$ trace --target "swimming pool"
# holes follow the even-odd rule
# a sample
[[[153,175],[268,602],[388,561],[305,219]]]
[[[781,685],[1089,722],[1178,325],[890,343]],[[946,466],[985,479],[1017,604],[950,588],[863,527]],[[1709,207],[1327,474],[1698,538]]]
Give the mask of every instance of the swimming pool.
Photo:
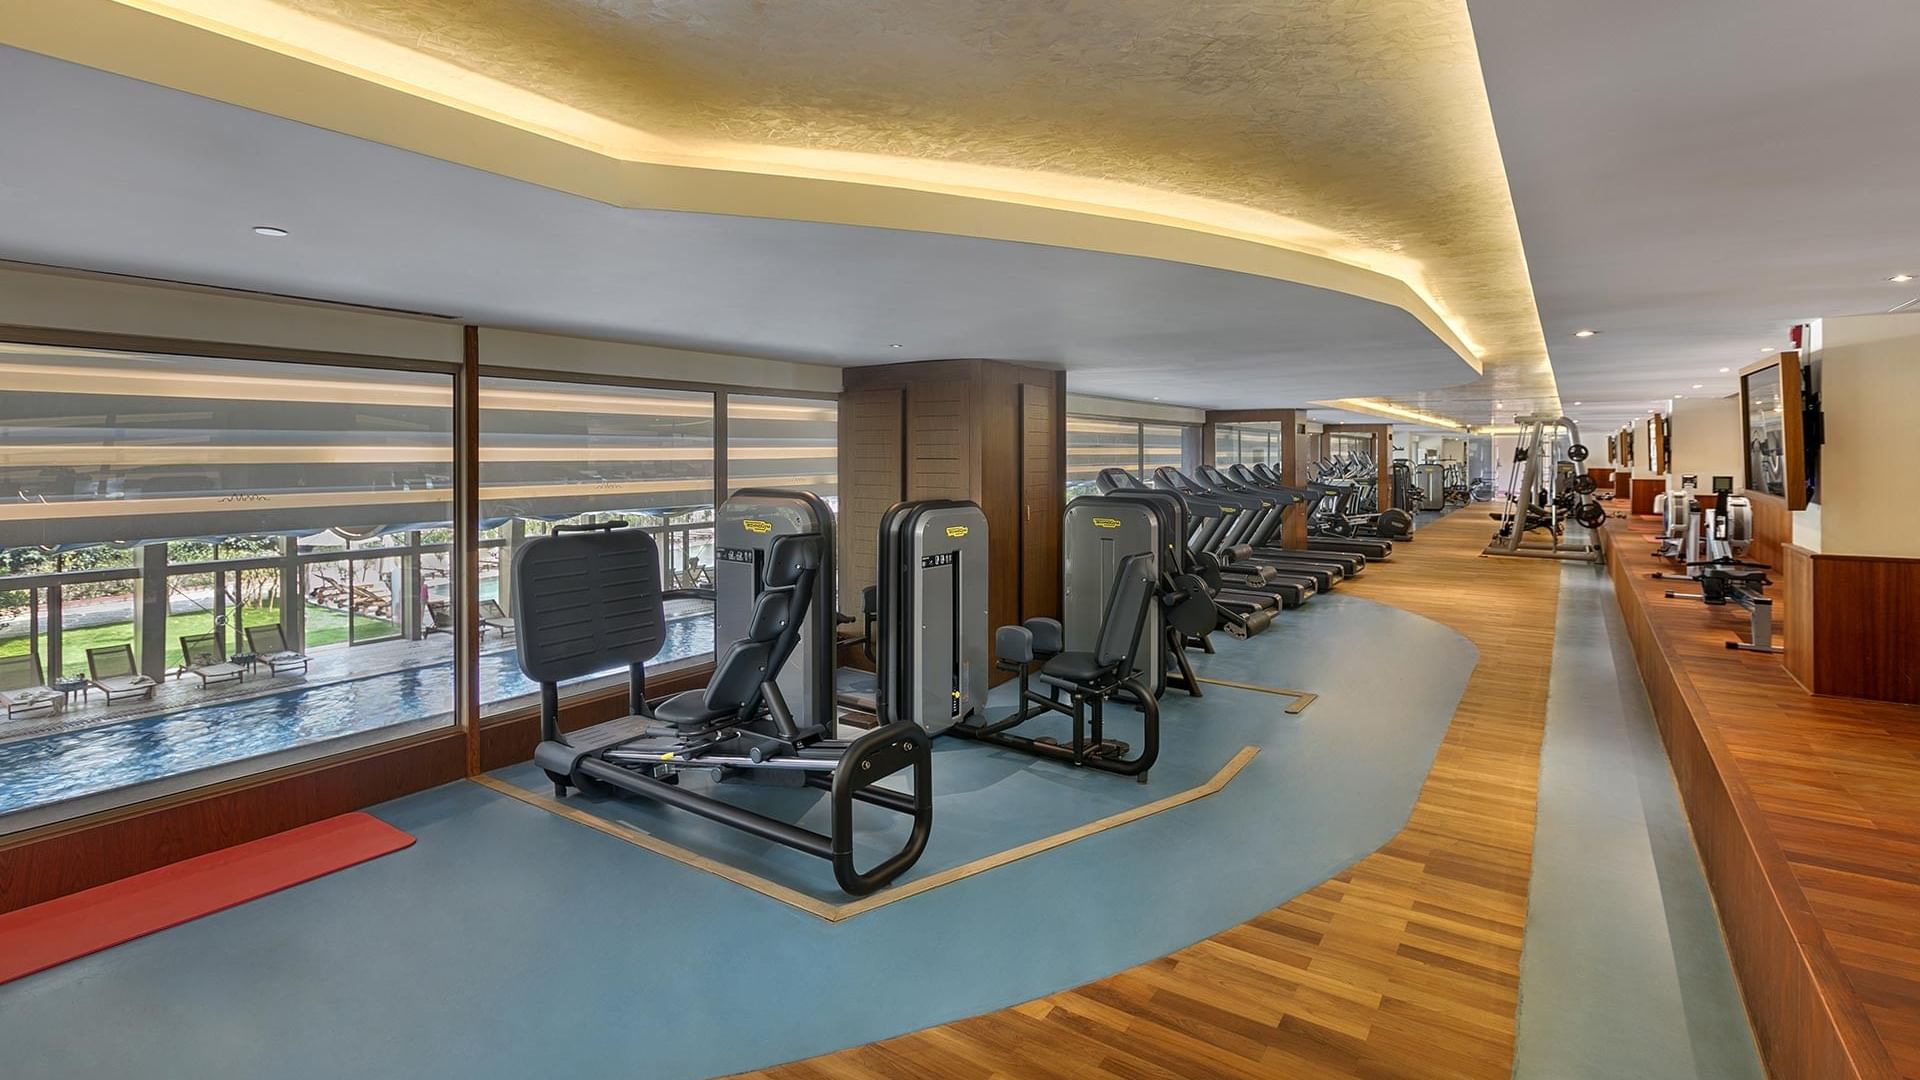
[[[452,663],[437,664],[315,686],[294,686],[281,693],[184,709],[175,712],[0,744],[0,815],[59,801],[92,795],[341,737],[448,714],[452,707]],[[510,651],[482,654],[479,675],[482,702],[498,702],[535,694],[538,685],[523,677]],[[713,622],[710,612],[669,621],[666,643],[654,663],[666,663],[712,652]]]

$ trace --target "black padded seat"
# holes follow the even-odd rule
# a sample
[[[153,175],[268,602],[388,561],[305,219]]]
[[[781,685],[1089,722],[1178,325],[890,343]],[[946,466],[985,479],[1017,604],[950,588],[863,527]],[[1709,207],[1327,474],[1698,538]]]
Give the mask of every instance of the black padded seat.
[[[1118,677],[1121,666],[1119,662],[1103,662],[1093,652],[1075,651],[1060,653],[1047,660],[1038,673],[1042,680],[1069,688],[1103,684]]]
[[[717,720],[729,718],[737,715],[737,706],[714,707],[707,705],[705,689],[682,691],[652,704],[651,709],[655,721],[677,727],[705,725]]]
[[[763,573],[763,589],[756,597],[748,619],[747,636],[733,641],[721,652],[706,688],[678,693],[653,704],[652,713],[657,721],[681,728],[707,726],[726,721],[748,722],[762,705],[764,684],[780,669],[798,642],[798,623],[805,618],[812,578],[820,565],[820,537],[815,534],[779,536],[770,544]]]

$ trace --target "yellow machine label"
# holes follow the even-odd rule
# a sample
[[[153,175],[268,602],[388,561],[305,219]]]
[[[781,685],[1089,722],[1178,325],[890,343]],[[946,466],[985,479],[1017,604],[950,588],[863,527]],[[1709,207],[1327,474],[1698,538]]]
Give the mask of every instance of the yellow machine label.
[[[969,529],[965,526],[956,525],[946,527],[945,532],[947,537],[952,538],[961,538],[968,535]]]
[[[1106,517],[1096,517],[1092,519],[1092,523],[1095,527],[1103,529],[1119,529],[1122,523],[1117,519]]]
[[[1238,507],[1226,506],[1221,507],[1222,511],[1229,514],[1237,512]]]
[[[766,534],[772,531],[771,523],[763,520],[753,519],[744,519],[742,523],[744,528],[748,531],[757,534]]]

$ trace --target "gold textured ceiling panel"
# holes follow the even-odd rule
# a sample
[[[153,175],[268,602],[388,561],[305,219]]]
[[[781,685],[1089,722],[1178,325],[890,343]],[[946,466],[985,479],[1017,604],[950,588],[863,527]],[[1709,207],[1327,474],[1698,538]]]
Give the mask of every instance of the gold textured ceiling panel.
[[[791,0],[26,0],[0,40],[618,203],[948,231],[1172,258],[1300,281],[1396,304],[1415,314],[1485,377],[1456,395],[1445,391],[1407,402],[1472,419],[1496,396],[1543,409],[1558,405],[1464,0]],[[495,130],[445,123],[449,110]]]

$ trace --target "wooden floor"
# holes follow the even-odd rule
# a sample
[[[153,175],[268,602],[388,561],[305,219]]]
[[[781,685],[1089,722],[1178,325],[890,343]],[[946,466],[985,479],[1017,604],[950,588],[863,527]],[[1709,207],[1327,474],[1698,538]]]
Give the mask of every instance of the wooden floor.
[[[1094,983],[987,1015],[752,1075],[774,1080],[849,1078],[1245,1077],[1500,1078],[1510,1076],[1538,770],[1558,595],[1559,566],[1544,561],[1477,558],[1492,529],[1483,513],[1462,512],[1436,522],[1343,590],[1420,613],[1454,628],[1478,645],[1479,661],[1407,827],[1388,845],[1325,884],[1253,920],[1169,956]],[[1286,617],[1313,618],[1311,607]]]
[[[1775,905],[1817,996],[1805,1006],[1835,1030],[1855,1075],[1920,1078],[1920,709],[1851,699],[1814,697],[1794,683],[1777,655],[1728,651],[1724,641],[1748,629],[1744,610],[1663,597],[1664,590],[1695,592],[1690,583],[1653,581],[1652,523],[1611,523],[1616,587],[1632,590],[1623,603],[1638,650],[1643,638],[1674,675],[1673,706],[1696,726],[1704,763],[1734,818],[1717,824],[1697,802],[1701,785],[1690,781],[1685,745],[1665,731],[1722,913],[1761,1041],[1796,1038],[1794,1031],[1769,1031],[1765,1000],[1786,977],[1755,972],[1741,959],[1747,906]],[[1762,879],[1736,891],[1723,887],[1713,848],[1733,835],[1751,847]],[[1664,713],[1659,673],[1641,658],[1657,713]],[[1633,626],[1635,605],[1646,613],[1646,626]],[[1775,585],[1776,607],[1787,591]]]

